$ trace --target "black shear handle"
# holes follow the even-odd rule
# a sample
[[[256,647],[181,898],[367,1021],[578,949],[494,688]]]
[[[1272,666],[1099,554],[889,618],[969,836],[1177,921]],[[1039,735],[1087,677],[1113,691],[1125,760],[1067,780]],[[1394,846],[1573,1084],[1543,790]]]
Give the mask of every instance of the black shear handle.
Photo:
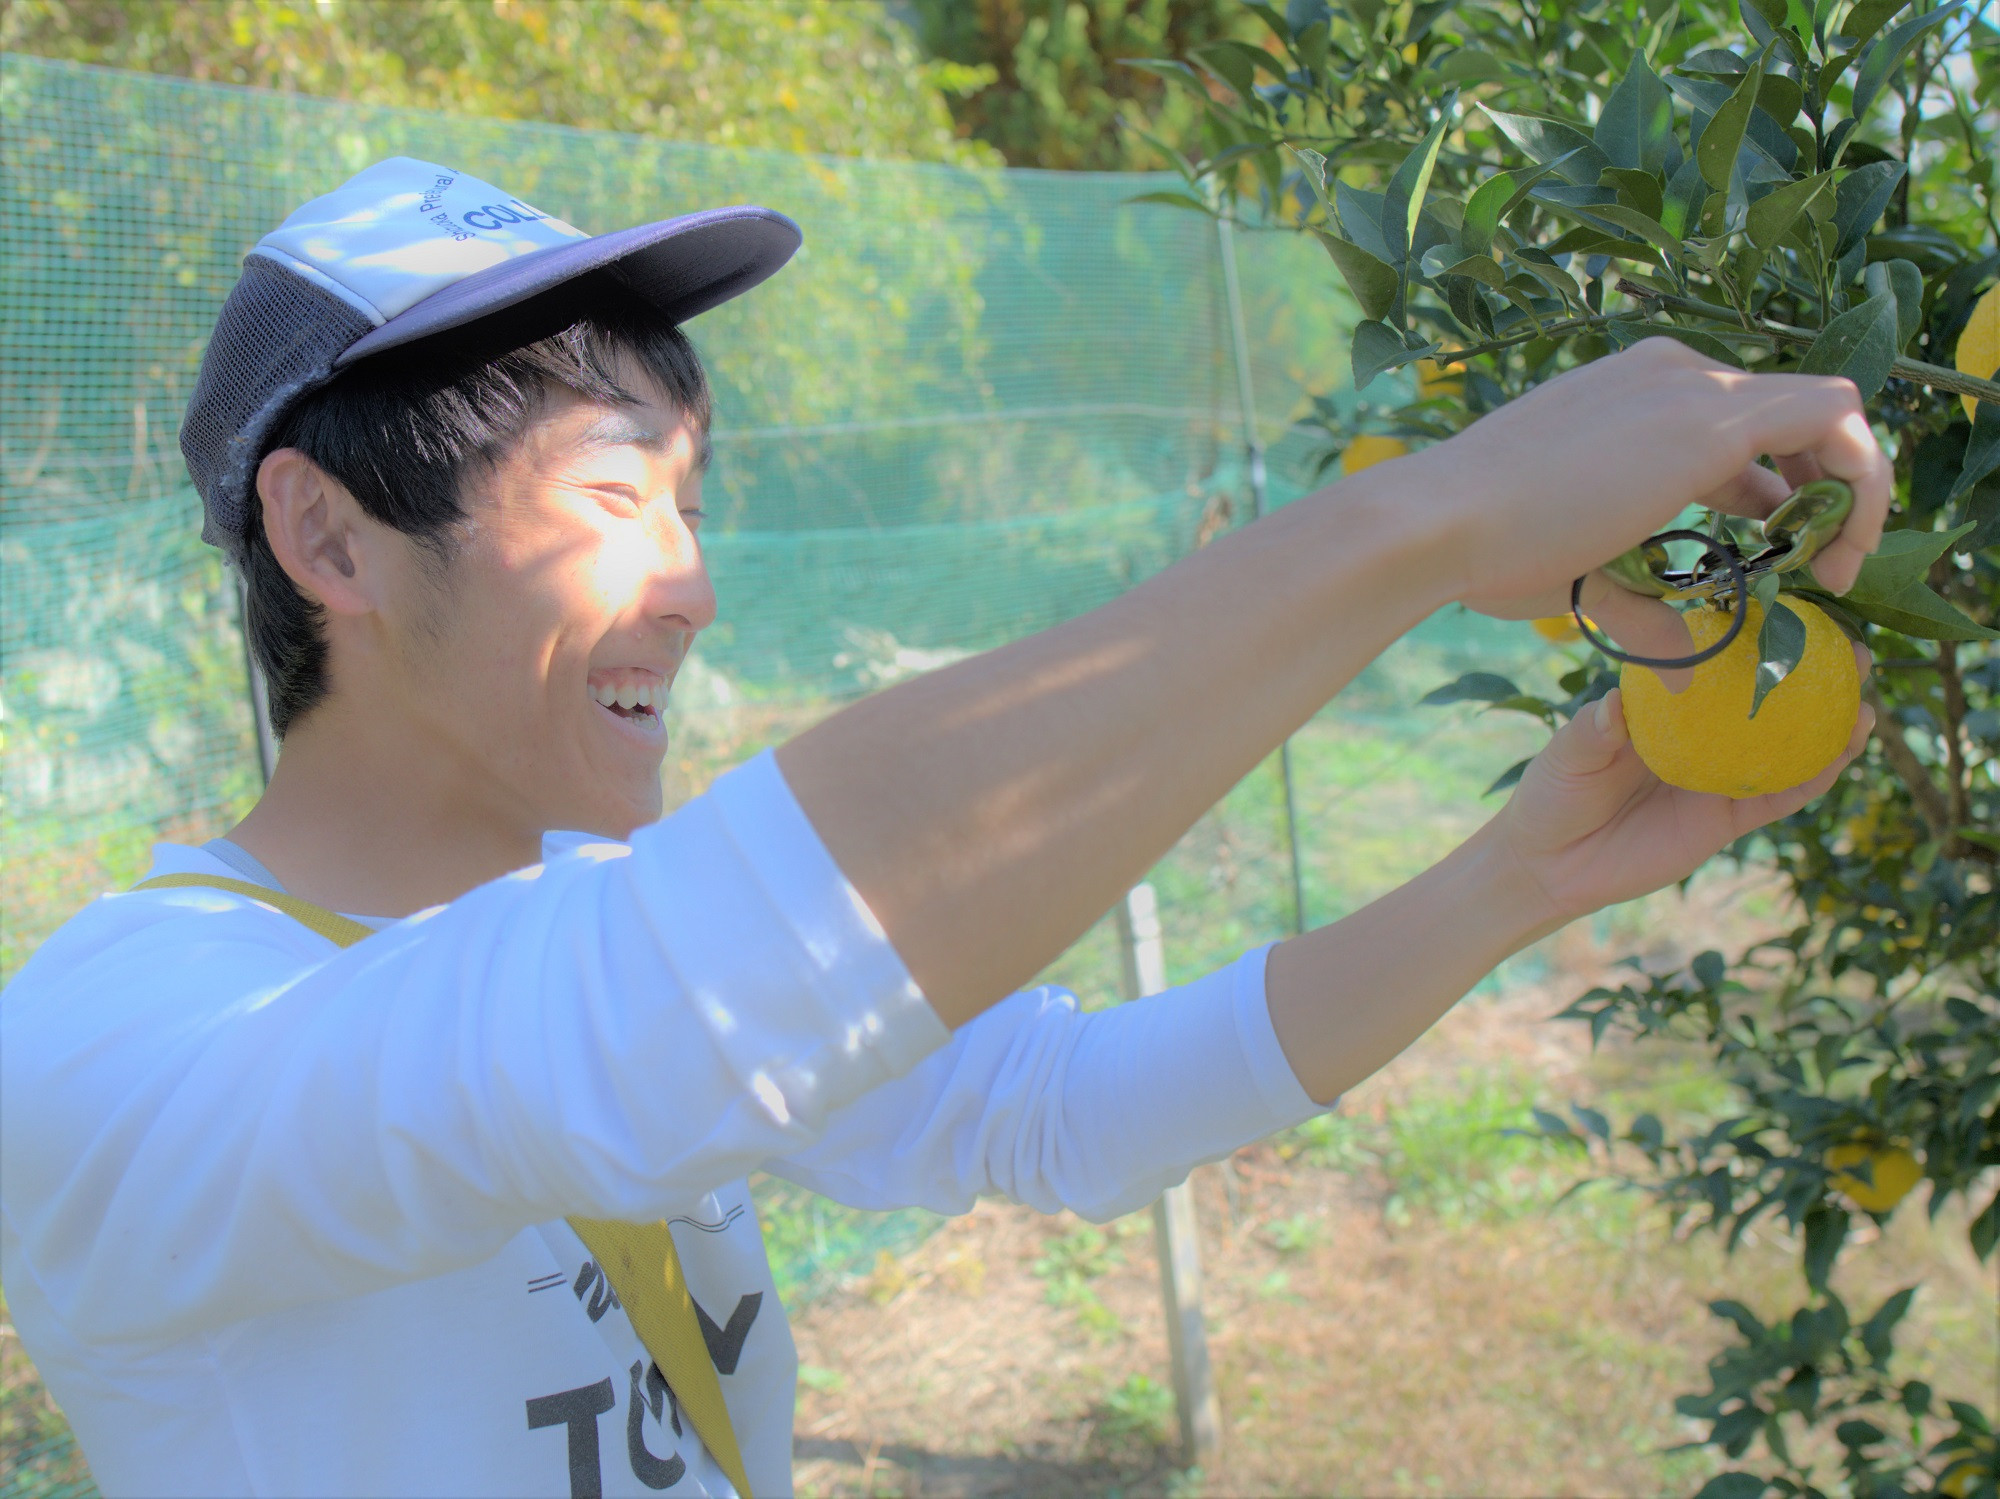
[[[1625,653],[1598,634],[1581,611],[1581,594],[1585,578],[1579,577],[1573,582],[1571,592],[1571,612],[1584,638],[1602,654],[1623,663],[1658,669],[1686,669],[1707,662],[1725,651],[1741,632],[1746,621],[1749,596],[1749,582],[1744,567],[1732,549],[1701,532],[1683,529],[1662,532],[1648,539],[1648,544],[1676,540],[1700,541],[1707,547],[1701,562],[1714,558],[1727,568],[1736,593],[1730,624],[1720,639],[1689,656],[1677,658],[1654,658]]]

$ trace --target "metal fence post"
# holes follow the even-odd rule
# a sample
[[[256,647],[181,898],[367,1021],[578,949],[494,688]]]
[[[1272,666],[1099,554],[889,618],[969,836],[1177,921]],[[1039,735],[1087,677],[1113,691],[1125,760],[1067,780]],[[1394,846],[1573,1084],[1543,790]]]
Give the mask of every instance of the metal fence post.
[[[1232,221],[1225,213],[1219,213],[1216,219],[1221,263],[1228,305],[1239,399],[1249,471],[1253,519],[1261,518],[1267,511],[1267,475],[1264,451],[1257,430],[1252,372],[1233,241]],[[1294,910],[1294,934],[1302,934],[1308,927],[1291,743],[1289,736],[1280,746],[1279,753]]]
[[[259,764],[263,783],[268,785],[274,770],[278,754],[278,743],[269,714],[269,701],[266,680],[250,643],[247,614],[247,587],[241,574],[231,569],[230,574],[235,580],[235,596],[246,671],[246,689],[253,718]]]
[[[1152,1209],[1183,1457],[1189,1465],[1207,1464],[1219,1450],[1222,1426],[1205,1331],[1195,1207],[1189,1182],[1168,1188]],[[1162,934],[1155,891],[1143,882],[1131,889],[1116,911],[1127,999],[1137,999],[1166,989]]]

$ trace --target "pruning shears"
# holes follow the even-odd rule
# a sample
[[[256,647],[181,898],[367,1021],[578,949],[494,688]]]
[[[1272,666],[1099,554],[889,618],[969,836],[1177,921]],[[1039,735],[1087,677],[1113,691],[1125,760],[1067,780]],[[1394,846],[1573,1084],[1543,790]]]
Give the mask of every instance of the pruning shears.
[[[1652,658],[1626,654],[1602,639],[1584,616],[1580,605],[1584,578],[1574,580],[1571,595],[1572,612],[1585,639],[1610,658],[1627,663],[1665,669],[1681,669],[1701,664],[1726,650],[1743,628],[1747,613],[1744,607],[1759,579],[1801,571],[1839,533],[1853,506],[1853,491],[1845,481],[1825,477],[1800,486],[1761,523],[1764,549],[1746,558],[1729,538],[1682,529],[1658,533],[1604,565],[1603,571],[1624,589],[1668,601],[1717,598],[1726,586],[1734,599],[1723,606],[1734,616],[1722,637],[1700,651],[1682,658]],[[1692,569],[1673,569],[1665,544],[1676,539],[1703,542],[1705,550]]]

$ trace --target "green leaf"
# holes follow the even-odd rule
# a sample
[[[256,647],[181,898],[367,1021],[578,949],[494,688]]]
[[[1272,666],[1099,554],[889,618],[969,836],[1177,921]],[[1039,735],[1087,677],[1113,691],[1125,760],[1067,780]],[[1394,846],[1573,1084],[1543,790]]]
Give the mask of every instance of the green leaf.
[[[1325,247],[1366,318],[1376,320],[1384,319],[1395,304],[1401,280],[1395,269],[1353,243],[1324,232],[1318,232],[1318,238]]]
[[[1907,529],[1885,532],[1875,552],[1864,560],[1854,584],[1842,600],[1849,604],[1886,601],[1904,593],[1912,584],[1922,584],[1929,570],[1970,528],[1962,526],[1949,532]]]
[[[1703,330],[1670,323],[1636,323],[1606,330],[1623,346],[1628,347],[1646,337],[1657,336],[1668,337],[1720,363],[1740,369],[1744,367],[1742,356],[1721,339]]]
[[[1883,1429],[1864,1419],[1855,1418],[1839,1422],[1835,1429],[1836,1440],[1844,1447],[1856,1452],[1883,1441],[1886,1435]]]
[[[1634,208],[1657,220],[1663,208],[1663,181],[1660,175],[1643,170],[1613,167],[1606,169],[1600,185],[1615,189],[1618,202]]]
[[[1746,1472],[1726,1471],[1709,1479],[1697,1492],[1695,1499],[1760,1499],[1770,1487],[1768,1480]]]
[[[2000,632],[1979,625],[1931,590],[1926,584],[1920,582],[1889,598],[1861,603],[1844,596],[1839,602],[1852,613],[1869,622],[1913,638],[1962,641],[2000,639]]]
[[[1840,33],[1852,44],[1858,46],[1871,38],[1896,14],[1910,4],[1912,0],[1859,0],[1848,13],[1841,26]]]
[[[1504,290],[1508,279],[1505,272],[1490,256],[1478,255],[1454,258],[1450,246],[1437,246],[1426,255],[1423,267],[1426,274],[1436,278],[1455,275],[1467,277],[1498,290]]]
[[[1600,148],[1578,129],[1562,121],[1533,116],[1509,114],[1482,103],[1482,107],[1498,129],[1515,145],[1536,162],[1553,165],[1566,180],[1579,186],[1595,186],[1604,169],[1613,164]]]
[[[1384,195],[1384,206],[1381,220],[1384,238],[1394,264],[1402,264],[1414,239],[1418,217],[1455,104],[1455,95],[1444,100],[1437,119],[1423,141],[1406,156],[1395,172]]]
[[[1672,95],[1648,64],[1643,51],[1635,51],[1624,77],[1605,100],[1591,139],[1615,167],[1639,169],[1650,174],[1663,171],[1673,132]]]
[[[1823,193],[1833,189],[1832,173],[1819,173],[1787,184],[1752,203],[1749,208],[1747,227],[1750,241],[1761,250],[1769,250],[1774,247],[1801,214]]]
[[[1659,222],[1636,209],[1616,203],[1603,205],[1594,205],[1587,209],[1565,209],[1569,215],[1587,222],[1600,221],[1638,235],[1676,260],[1682,255],[1682,242]]]
[[[1781,28],[1786,24],[1789,9],[1787,0],[1745,0],[1741,8],[1747,25],[1749,20],[1749,12],[1752,8],[1772,29]]]
[[[1885,1366],[1893,1352],[1893,1335],[1895,1327],[1908,1312],[1917,1288],[1909,1287],[1889,1296],[1859,1330],[1861,1341],[1870,1358],[1877,1367]]]
[[[1667,184],[1662,206],[1661,223],[1671,233],[1683,237],[1692,232],[1699,222],[1709,192],[1697,159],[1692,156],[1684,160]]]
[[[1849,172],[1837,189],[1834,222],[1839,234],[1834,252],[1837,258],[1862,241],[1881,218],[1907,167],[1900,161],[1883,161],[1869,164]]]
[[[1805,625],[1797,614],[1781,602],[1774,600],[1765,613],[1758,640],[1759,662],[1756,670],[1750,716],[1754,719],[1766,696],[1796,668],[1803,654],[1806,642]]]
[[[1798,366],[1800,373],[1846,377],[1856,385],[1864,401],[1879,393],[1897,356],[1897,311],[1894,297],[1886,295],[1872,297],[1826,324]]]
[[[1803,1270],[1809,1287],[1815,1291],[1823,1291],[1848,1230],[1850,1217],[1845,1210],[1821,1203],[1807,1212],[1804,1222]]]
[[[1334,188],[1337,218],[1346,237],[1379,260],[1393,264],[1396,258],[1389,250],[1383,228],[1384,195],[1353,187],[1342,181],[1337,181]]]
[[[1727,191],[1755,102],[1765,62],[1760,57],[1713,116],[1702,134],[1695,153],[1703,179],[1716,191]]]
[[[1906,348],[1921,326],[1923,317],[1924,280],[1920,268],[1904,258],[1870,263],[1864,269],[1864,286],[1870,297],[1888,293],[1896,302],[1898,351]]]
[[[1943,23],[1964,1],[1950,0],[1935,11],[1906,20],[1874,41],[1861,59],[1853,90],[1852,116],[1858,120],[1866,116],[1880,90],[1925,32]]]
[[[1509,789],[1518,783],[1525,771],[1532,762],[1532,758],[1521,760],[1502,773],[1481,795],[1491,795],[1503,790]]]
[[[2000,404],[1982,400],[1975,403],[1972,429],[1967,442],[1964,464],[1946,500],[1954,500],[1971,491],[2000,466]]]
[[[1453,682],[1435,689],[1419,700],[1419,706],[1433,706],[1465,701],[1496,702],[1521,695],[1521,689],[1508,678],[1489,672],[1472,672],[1461,676]]]
[[[1500,172],[1480,185],[1466,204],[1459,232],[1459,245],[1466,255],[1487,255],[1499,224],[1541,179],[1570,159],[1570,154],[1532,168]]]
[[[1139,195],[1123,200],[1123,204],[1152,203],[1163,204],[1209,214],[1213,212],[1208,204],[1187,194],[1173,191],[1159,191]]]
[[[1407,349],[1394,329],[1379,320],[1367,320],[1357,325],[1352,344],[1353,386],[1358,393],[1380,374],[1436,352],[1442,345],[1433,342],[1415,349]]]

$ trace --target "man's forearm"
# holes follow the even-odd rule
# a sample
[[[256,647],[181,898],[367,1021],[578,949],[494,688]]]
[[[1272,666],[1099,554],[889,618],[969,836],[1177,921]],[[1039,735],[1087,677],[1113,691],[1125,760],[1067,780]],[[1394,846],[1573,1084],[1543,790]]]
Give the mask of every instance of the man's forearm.
[[[1087,616],[859,702],[782,748],[778,758],[794,792],[835,859],[874,912],[940,1016],[955,1026],[1028,979],[1082,933],[1214,803],[1392,641],[1454,594],[1451,538],[1434,533],[1444,512],[1383,468],[1309,497],[1218,541]]]
[[[1266,994],[1274,1031],[1302,1086],[1317,1102],[1328,1103],[1399,1054],[1504,958],[1561,924],[1546,898],[1487,829],[1480,832],[1428,871],[1339,922],[1277,945],[1266,963]]]

